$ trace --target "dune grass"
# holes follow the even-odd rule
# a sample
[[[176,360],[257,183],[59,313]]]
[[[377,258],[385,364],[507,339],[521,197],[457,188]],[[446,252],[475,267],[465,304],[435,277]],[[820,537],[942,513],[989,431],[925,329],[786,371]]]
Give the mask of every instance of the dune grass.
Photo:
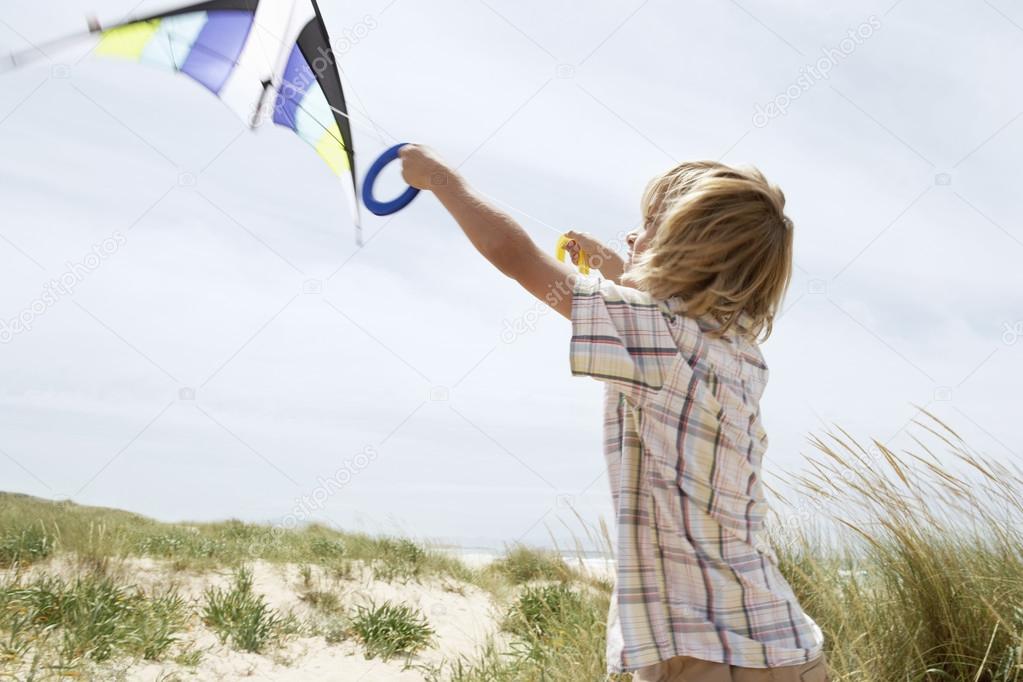
[[[577,577],[577,573],[568,566],[561,555],[552,551],[535,549],[520,545],[515,545],[507,550],[504,556],[495,560],[490,566],[490,570],[502,575],[515,584],[525,584],[535,581],[563,581]]]
[[[492,639],[484,643],[473,656],[461,656],[424,670],[425,678],[431,682],[534,682],[623,681],[631,679],[631,675],[607,675],[604,655],[606,639],[605,627],[611,592],[576,583],[553,583],[525,587],[507,611],[501,627],[512,636],[507,646],[501,647]]]
[[[53,502],[18,494],[0,492],[0,568],[18,562],[24,565],[56,553],[70,553],[86,561],[128,557],[148,557],[171,560],[178,569],[197,571],[237,566],[256,560],[278,563],[305,563],[332,567],[344,573],[347,563],[355,561],[371,566],[379,578],[389,580],[413,580],[435,575],[451,575],[461,578],[471,577],[461,563],[441,553],[429,550],[410,540],[356,533],[343,533],[316,524],[290,529],[233,520],[213,523],[165,523],[120,510],[79,505],[69,502]]]
[[[103,662],[118,654],[135,656],[145,660],[160,660],[175,641],[186,620],[185,601],[173,591],[146,593],[126,586],[105,575],[87,574],[69,581],[55,576],[41,576],[29,581],[16,574],[0,585],[0,629],[5,636],[0,644],[0,660],[14,661],[44,644],[48,652],[47,667],[54,670],[70,668],[83,661]]]
[[[189,627],[197,625],[210,629],[229,647],[243,651],[267,653],[295,634],[320,634],[333,644],[352,637],[355,617],[371,620],[331,591],[313,589],[313,568],[335,580],[352,580],[361,566],[378,580],[406,583],[440,577],[455,583],[485,581],[483,576],[455,559],[406,539],[343,533],[315,525],[292,530],[235,521],[216,523],[163,523],[124,511],[48,501],[17,494],[0,493],[0,568],[5,576],[0,584],[0,678],[10,669],[19,677],[56,676],[88,670],[89,665],[115,659],[168,660],[194,664],[201,656],[197,651],[171,649]],[[175,595],[148,595],[133,587],[130,575],[114,568],[120,561],[145,557],[166,563],[175,571],[195,573],[233,569],[232,584],[226,588],[208,588],[197,602],[188,604]],[[303,586],[299,597],[321,617],[304,622],[273,610],[254,588],[248,564],[255,561],[298,565]],[[367,638],[365,647],[376,655],[393,655],[418,649],[412,640],[401,642],[399,621],[383,619],[399,628],[390,644],[385,636]],[[68,562],[81,577],[69,583],[54,575],[28,579],[33,567],[55,557]]]
[[[257,595],[243,567],[254,560],[298,566],[300,598],[320,619],[303,630],[323,636],[328,643],[355,642],[368,656],[403,657],[430,682],[584,682],[604,680],[605,623],[612,584],[580,573],[554,553],[515,546],[486,569],[471,569],[457,560],[407,540],[336,532],[319,526],[284,531],[234,521],[212,524],[165,524],[124,512],[0,493],[0,674],[11,670],[15,679],[37,679],[26,671],[44,670],[56,675],[119,658],[199,661],[197,652],[176,648],[189,618],[217,631],[232,647],[265,652],[298,628]],[[833,680],[844,682],[1023,682],[1023,474],[1018,467],[997,464],[969,448],[954,431],[927,413],[920,413],[911,450],[897,452],[877,442],[861,444],[842,430],[816,437],[806,472],[791,478],[785,498],[777,490],[770,534],[772,549],[803,606],[823,629]],[[413,661],[416,653],[440,647],[428,616],[405,604],[352,602],[324,582],[368,573],[376,579],[401,583],[438,579],[456,592],[472,585],[486,590],[501,613],[502,630],[483,642],[475,653],[427,665]],[[235,569],[234,582],[225,589],[208,591],[197,604],[185,604],[174,592],[144,592],[106,568],[115,559],[146,556],[160,559],[183,571]],[[49,576],[38,571],[57,558],[72,558],[79,568],[78,577]]]
[[[434,638],[435,632],[421,611],[411,606],[385,602],[379,605],[372,603],[362,606],[358,606],[351,620],[351,630],[361,641],[369,658],[379,657],[385,660],[397,656],[409,657],[428,646]]]
[[[894,452],[878,441],[865,446],[843,431],[817,438],[811,473],[796,477],[803,497],[834,521],[831,533],[798,526],[776,542],[781,565],[804,606],[826,633],[830,663],[840,680],[951,680],[967,682],[1018,682],[1023,680],[1023,474],[1017,466],[1004,466],[973,451],[954,430],[925,411],[917,421],[916,448],[911,452]]]
[[[278,640],[288,631],[289,619],[269,607],[261,595],[254,593],[251,571],[243,567],[236,570],[231,587],[227,589],[209,588],[203,594],[202,622],[216,632],[222,642],[229,643],[239,650],[257,653],[261,652],[273,641]]]
[[[51,554],[53,550],[53,542],[42,527],[35,525],[29,525],[14,530],[0,539],[0,567],[8,567],[18,564],[28,564],[43,559]]]
[[[1017,466],[1004,466],[973,451],[954,430],[923,410],[915,425],[914,450],[897,452],[876,441],[864,446],[842,430],[816,438],[807,473],[791,479],[795,492],[774,506],[782,510],[771,521],[772,550],[803,606],[823,629],[832,679],[843,682],[1023,682],[1023,474]],[[514,635],[510,651],[487,641],[473,657],[460,657],[429,671],[428,679],[460,682],[602,680],[603,648],[608,593],[599,581],[589,581],[590,590],[581,590],[579,582],[527,587],[508,611],[503,626]],[[510,562],[535,579],[540,575],[518,557]]]
[[[528,641],[542,642],[558,635],[560,627],[574,614],[579,612],[583,606],[583,596],[576,590],[564,584],[553,584],[528,587],[522,592],[507,615],[502,626],[506,630]]]

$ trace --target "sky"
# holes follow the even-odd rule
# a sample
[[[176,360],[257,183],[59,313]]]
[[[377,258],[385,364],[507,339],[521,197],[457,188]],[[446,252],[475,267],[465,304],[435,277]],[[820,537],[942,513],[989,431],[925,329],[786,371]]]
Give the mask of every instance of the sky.
[[[346,199],[335,177],[291,131],[267,127],[254,132],[190,79],[92,55],[89,41],[46,52],[34,63],[0,78],[0,490],[121,508],[172,521],[235,518],[288,525],[316,521],[342,528],[472,546],[563,543],[612,518],[601,447],[601,386],[568,371],[569,326],[479,258],[432,195],[388,219],[365,214],[366,245],[355,247]],[[987,457],[1012,462],[1023,450],[1018,420],[1023,348],[1023,194],[1016,188],[1023,133],[1023,10],[1004,0],[893,0],[819,4],[772,1],[353,0],[320,2],[344,74],[361,174],[383,149],[400,140],[430,144],[547,247],[566,229],[585,230],[614,243],[639,222],[639,196],[650,177],[687,158],[754,164],[785,191],[796,232],[794,277],[783,311],[763,349],[772,375],[761,407],[770,442],[764,468],[771,482],[807,470],[811,436],[840,426],[863,441],[910,446],[918,406],[938,414]],[[0,8],[0,55],[83,29],[87,14],[109,21],[164,9],[163,2],[6,0]],[[401,191],[393,166],[381,176],[379,195]],[[57,295],[44,293],[52,280],[70,283]]]

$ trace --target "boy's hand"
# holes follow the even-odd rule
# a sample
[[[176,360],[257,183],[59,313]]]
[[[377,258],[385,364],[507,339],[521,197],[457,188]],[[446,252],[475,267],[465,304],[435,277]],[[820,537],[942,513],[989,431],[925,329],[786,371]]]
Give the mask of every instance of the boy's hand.
[[[402,175],[406,183],[413,187],[423,190],[433,190],[448,185],[455,172],[431,149],[424,146],[410,144],[402,147],[399,151],[399,157],[402,162]]]
[[[584,232],[568,231],[566,235],[570,240],[565,246],[565,250],[570,256],[573,264],[578,265],[580,250],[585,251],[589,258],[589,266],[600,271],[605,278],[619,284],[625,268],[625,263],[621,256],[605,245],[592,235]]]

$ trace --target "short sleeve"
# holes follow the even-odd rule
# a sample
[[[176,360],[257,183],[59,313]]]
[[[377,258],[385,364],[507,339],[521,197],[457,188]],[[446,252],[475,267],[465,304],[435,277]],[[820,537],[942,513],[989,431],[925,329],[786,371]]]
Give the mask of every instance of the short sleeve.
[[[613,385],[630,397],[640,401],[661,390],[679,350],[668,321],[670,314],[661,303],[641,291],[617,285],[607,280],[579,277],[574,287],[571,312],[572,330],[570,360],[572,375],[588,376]]]

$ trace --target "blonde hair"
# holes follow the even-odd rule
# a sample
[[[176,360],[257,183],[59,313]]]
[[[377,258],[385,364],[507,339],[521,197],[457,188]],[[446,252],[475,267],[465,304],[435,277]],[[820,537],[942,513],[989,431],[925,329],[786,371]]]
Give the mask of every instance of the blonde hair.
[[[631,283],[658,299],[681,298],[688,317],[710,317],[720,325],[709,333],[721,336],[734,327],[749,336],[767,338],[791,277],[793,238],[792,221],[784,215],[785,199],[783,192],[772,184],[755,168],[733,168],[715,161],[685,162],[650,181],[641,202],[645,219],[657,225],[651,245],[639,255],[627,274]]]

